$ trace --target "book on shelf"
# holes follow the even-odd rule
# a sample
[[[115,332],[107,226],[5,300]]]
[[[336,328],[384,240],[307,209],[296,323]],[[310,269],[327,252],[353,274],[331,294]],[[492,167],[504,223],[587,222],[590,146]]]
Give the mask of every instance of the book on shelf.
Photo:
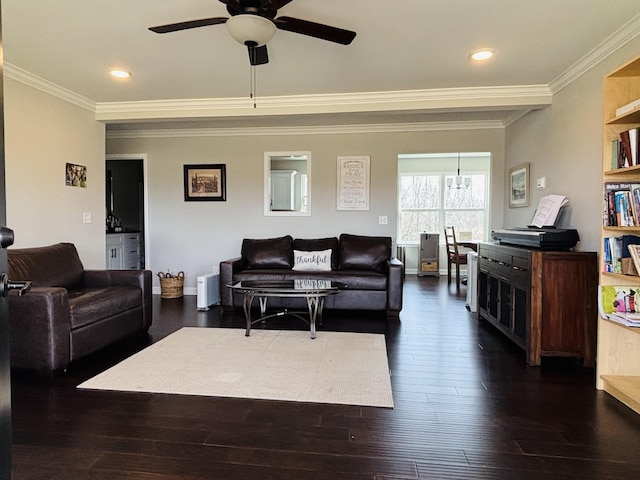
[[[608,226],[627,227],[640,226],[640,184],[612,182],[606,182],[604,186],[603,213],[603,226]]]
[[[620,286],[600,285],[599,288],[598,302],[599,312],[602,317],[630,327],[640,328],[640,312],[636,310],[637,301],[640,301],[640,285],[634,286]]]
[[[628,244],[627,248],[633,261],[634,267],[635,265],[636,272],[640,272],[640,241],[639,244]]]
[[[611,171],[622,167],[623,165],[620,164],[620,139],[616,139],[611,142],[612,143],[611,156]]]
[[[635,264],[632,257],[632,246],[640,249],[640,236],[634,235],[621,235],[619,236],[605,237],[603,248],[603,271],[605,272],[629,275],[637,275],[640,270]]]
[[[627,168],[633,166],[640,165],[640,128],[633,128],[619,133],[616,139],[612,140],[611,157],[611,165],[612,169]]]

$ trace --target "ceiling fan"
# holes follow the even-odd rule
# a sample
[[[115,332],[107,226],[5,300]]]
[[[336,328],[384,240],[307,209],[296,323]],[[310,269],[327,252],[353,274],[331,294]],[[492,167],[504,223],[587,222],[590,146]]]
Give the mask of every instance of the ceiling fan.
[[[226,8],[231,18],[225,17],[213,17],[158,26],[149,28],[153,32],[161,34],[213,25],[226,24],[230,33],[235,40],[247,46],[251,65],[259,65],[268,63],[268,56],[266,43],[270,40],[278,29],[309,36],[345,45],[350,44],[356,36],[355,32],[335,27],[309,21],[285,16],[277,17],[277,10],[288,4],[293,0],[219,0]]]

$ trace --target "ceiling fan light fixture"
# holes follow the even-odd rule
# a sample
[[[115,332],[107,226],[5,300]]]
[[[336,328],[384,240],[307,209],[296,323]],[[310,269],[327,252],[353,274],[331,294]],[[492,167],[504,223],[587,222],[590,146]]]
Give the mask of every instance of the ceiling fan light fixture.
[[[268,19],[259,15],[249,14],[241,14],[229,18],[226,23],[227,28],[231,36],[238,42],[244,45],[249,45],[262,46],[269,42],[273,37],[277,30],[275,24]]]

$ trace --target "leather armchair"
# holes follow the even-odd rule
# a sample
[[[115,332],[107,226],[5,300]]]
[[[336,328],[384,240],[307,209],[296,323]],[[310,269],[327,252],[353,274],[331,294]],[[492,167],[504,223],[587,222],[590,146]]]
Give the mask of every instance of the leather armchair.
[[[20,296],[10,291],[9,302],[11,361],[12,368],[52,373],[66,369],[69,363],[128,336],[147,331],[152,322],[151,285],[151,272],[146,270],[84,270],[75,246],[69,242],[49,246],[8,250],[8,269],[9,277],[16,280],[31,280],[32,288],[26,295]]]

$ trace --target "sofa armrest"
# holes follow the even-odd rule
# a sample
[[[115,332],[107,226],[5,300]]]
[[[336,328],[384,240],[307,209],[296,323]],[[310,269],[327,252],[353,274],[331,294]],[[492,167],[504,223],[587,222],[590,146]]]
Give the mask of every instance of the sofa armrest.
[[[231,258],[220,262],[220,291],[221,307],[228,309],[233,307],[233,293],[231,289],[226,286],[233,281],[233,274],[242,270],[244,266],[244,262],[242,261],[242,257]]]
[[[152,323],[152,272],[149,270],[84,270],[82,285],[83,288],[96,288],[114,286],[130,286],[140,288],[142,292],[143,314],[143,329],[147,331]]]
[[[388,281],[387,312],[397,316],[402,309],[403,297],[404,264],[396,258],[391,258],[388,262]]]
[[[10,292],[8,300],[9,313],[11,364],[13,368],[37,371],[43,373],[52,373],[66,368],[70,360],[70,337],[71,325],[67,290],[60,287],[34,287],[26,294],[19,297],[15,291]]]

